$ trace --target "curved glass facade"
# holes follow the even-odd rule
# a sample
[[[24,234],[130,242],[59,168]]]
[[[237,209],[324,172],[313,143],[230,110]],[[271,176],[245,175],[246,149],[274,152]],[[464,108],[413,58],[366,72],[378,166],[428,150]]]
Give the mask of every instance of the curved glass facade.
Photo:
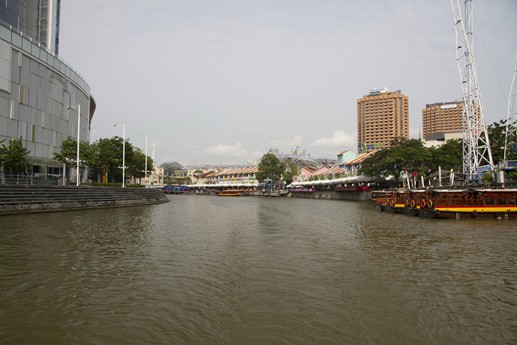
[[[7,27],[0,26],[0,139],[22,138],[24,144],[30,151],[29,159],[34,166],[34,172],[43,176],[50,174],[59,174],[60,163],[53,159],[54,152],[59,152],[62,141],[69,137],[77,139],[77,105],[81,104],[80,125],[80,141],[90,141],[90,125],[95,105],[90,94],[90,88],[83,78],[70,66],[39,43]]]
[[[58,55],[60,11],[60,0],[6,0],[0,3],[0,21],[8,27],[14,28],[18,32],[22,32],[25,36],[30,37],[40,42],[51,51]]]

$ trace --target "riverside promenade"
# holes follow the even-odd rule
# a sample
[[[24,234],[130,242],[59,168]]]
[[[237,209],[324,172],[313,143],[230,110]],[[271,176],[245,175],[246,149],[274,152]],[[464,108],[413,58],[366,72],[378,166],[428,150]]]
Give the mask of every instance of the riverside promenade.
[[[289,196],[293,198],[320,199],[334,200],[357,201],[368,201],[371,196],[371,191],[338,191],[329,190],[325,191],[320,191],[304,192],[298,191],[289,193]]]
[[[50,212],[85,209],[94,209],[116,207],[122,207],[163,203],[168,202],[169,198],[158,189],[140,188],[98,187],[89,186],[71,187],[40,186],[34,185],[0,185],[0,215],[40,212]]]

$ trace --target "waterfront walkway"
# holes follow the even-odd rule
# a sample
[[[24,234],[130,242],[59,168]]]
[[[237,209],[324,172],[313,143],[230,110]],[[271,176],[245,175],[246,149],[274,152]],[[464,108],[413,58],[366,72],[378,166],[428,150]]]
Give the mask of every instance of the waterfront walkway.
[[[21,186],[13,185],[0,185],[0,215],[35,212],[46,212],[70,210],[85,209],[92,209],[114,207],[120,207],[163,203],[169,201],[168,197],[159,190],[155,189],[141,188],[97,187],[88,186],[72,187],[63,187],[43,186],[25,185]]]

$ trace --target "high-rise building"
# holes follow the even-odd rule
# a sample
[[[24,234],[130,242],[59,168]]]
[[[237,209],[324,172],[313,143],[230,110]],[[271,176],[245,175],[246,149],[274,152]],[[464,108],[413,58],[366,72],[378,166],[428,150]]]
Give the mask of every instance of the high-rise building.
[[[436,139],[435,138],[437,134],[448,133],[455,133],[463,131],[462,119],[463,115],[463,102],[459,101],[449,102],[429,104],[422,110],[422,116],[423,136],[424,140]]]
[[[367,95],[357,100],[357,121],[358,143],[358,152],[362,153],[371,151],[378,148],[388,148],[393,140],[399,138],[409,138],[409,114],[408,97],[399,90],[394,91],[390,91],[386,88],[378,88],[376,89],[371,89]]]
[[[51,179],[63,174],[62,164],[54,159],[54,153],[60,152],[63,141],[70,137],[76,140],[90,142],[90,125],[95,109],[95,103],[90,91],[90,87],[75,69],[58,57],[60,0],[9,0],[0,2],[0,141],[9,146],[9,139],[21,139],[23,144],[30,152],[28,158],[31,168],[30,172],[42,179]],[[68,171],[71,177],[75,180],[75,171]]]

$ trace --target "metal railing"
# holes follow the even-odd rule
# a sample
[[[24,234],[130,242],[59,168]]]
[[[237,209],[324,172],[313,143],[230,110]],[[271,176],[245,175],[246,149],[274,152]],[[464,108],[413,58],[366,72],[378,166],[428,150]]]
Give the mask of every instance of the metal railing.
[[[46,176],[38,174],[5,174],[0,171],[0,185],[62,185],[62,178],[57,175],[46,175]]]

